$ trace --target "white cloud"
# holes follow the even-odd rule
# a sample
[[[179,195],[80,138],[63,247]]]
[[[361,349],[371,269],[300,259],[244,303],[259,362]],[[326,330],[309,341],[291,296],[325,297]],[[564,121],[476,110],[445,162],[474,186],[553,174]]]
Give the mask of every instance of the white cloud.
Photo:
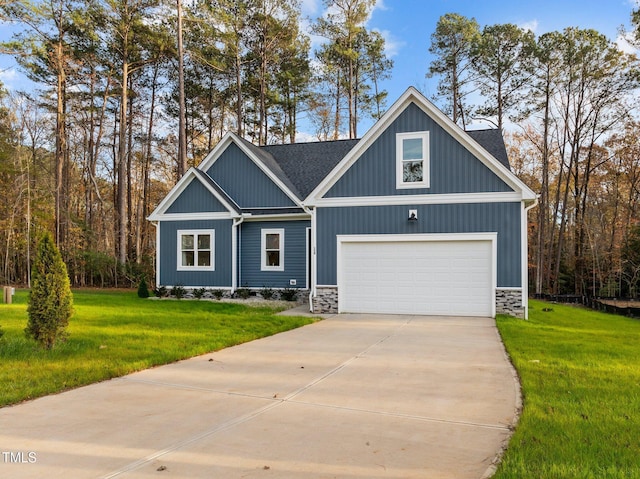
[[[622,33],[617,36],[615,42],[618,49],[623,52],[629,54],[638,54],[638,49],[627,39],[632,35],[628,33]]]
[[[316,15],[319,10],[321,0],[301,0],[301,11],[303,15]]]
[[[5,69],[0,69],[0,83],[2,83],[5,88],[9,89],[13,89],[14,85],[13,86],[14,81],[18,79],[18,72],[13,68],[7,68]]]
[[[405,41],[398,39],[388,30],[380,30],[374,29],[381,34],[385,41],[385,53],[388,58],[392,58],[398,55],[401,49],[406,45]]]
[[[521,23],[517,26],[525,30],[528,30],[535,34],[536,32],[537,34],[538,24],[538,19],[534,19],[529,21]]]

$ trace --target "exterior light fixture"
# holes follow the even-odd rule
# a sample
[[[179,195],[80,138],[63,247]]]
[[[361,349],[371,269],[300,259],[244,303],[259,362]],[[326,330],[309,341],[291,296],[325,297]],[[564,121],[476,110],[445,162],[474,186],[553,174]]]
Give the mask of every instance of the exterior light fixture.
[[[411,210],[409,210],[408,221],[417,221],[418,219],[417,214],[417,210],[413,209]]]

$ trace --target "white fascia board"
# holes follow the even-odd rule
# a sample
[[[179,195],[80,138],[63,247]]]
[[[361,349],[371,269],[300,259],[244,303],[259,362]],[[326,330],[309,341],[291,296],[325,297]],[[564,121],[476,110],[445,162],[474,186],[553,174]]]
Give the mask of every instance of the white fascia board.
[[[238,218],[240,216],[234,214],[222,212],[202,212],[198,213],[179,213],[161,214],[154,217],[153,221],[175,221],[198,220],[226,220]]]
[[[306,220],[310,220],[311,216],[306,213],[291,213],[289,214],[280,214],[258,215],[243,215],[245,222],[274,221],[283,221]]]
[[[312,205],[306,206],[327,207],[379,206],[392,205],[407,205],[450,204],[492,203],[503,202],[521,202],[522,198],[521,194],[516,192],[489,192],[485,193],[468,193],[446,194],[416,195],[370,196],[356,197],[346,197],[324,198],[319,199]]]
[[[460,128],[417,90],[413,87],[409,87],[405,92],[391,107],[383,116],[362,138],[358,143],[340,162],[310,194],[307,198],[308,204],[314,204],[326,194],[329,190],[362,154],[411,103],[415,103],[422,110],[495,173],[502,180],[521,195],[521,199],[525,201],[535,200],[536,195],[532,190]]]
[[[227,202],[221,195],[206,182],[202,181],[196,173],[195,168],[191,167],[165,197],[152,213],[148,216],[147,220],[156,221],[170,219],[174,217],[185,217],[185,219],[220,219],[215,216],[221,215],[225,215],[226,217],[237,216],[234,207]],[[195,213],[164,213],[173,203],[187,188],[193,179],[199,181],[228,211],[228,213],[205,212]],[[207,216],[202,218],[195,218],[192,216]]]
[[[229,132],[223,138],[201,163],[199,169],[206,172],[214,164],[230,143],[234,143],[267,177],[293,201],[295,205],[301,206],[300,199],[267,167],[253,153],[236,134]]]

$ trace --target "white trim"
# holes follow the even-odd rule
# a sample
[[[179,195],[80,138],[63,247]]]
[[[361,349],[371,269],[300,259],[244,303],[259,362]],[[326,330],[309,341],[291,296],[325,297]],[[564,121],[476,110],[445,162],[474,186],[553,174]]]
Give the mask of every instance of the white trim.
[[[253,215],[245,213],[243,215],[244,221],[251,222],[268,220],[269,221],[277,220],[278,221],[291,221],[305,219],[310,219],[310,215],[306,213],[275,214],[269,215]]]
[[[421,109],[455,139],[494,172],[500,178],[515,191],[519,193],[522,199],[529,202],[536,198],[536,194],[523,182],[489,153],[413,87],[409,87],[405,92],[382,117],[363,137],[354,147],[307,197],[308,204],[314,204],[326,194],[329,190],[358,159],[399,116],[412,102]]]
[[[239,247],[239,242],[238,238],[241,233],[240,228],[243,221],[242,217],[234,220],[232,224],[232,255],[231,259],[232,263],[232,273],[231,290],[233,294],[239,283],[238,281],[238,277]]]
[[[263,228],[261,231],[261,271],[284,271],[285,239],[285,228]],[[279,234],[279,266],[271,266],[267,265],[266,244],[266,236],[269,234]]]
[[[520,193],[514,192],[485,192],[481,193],[430,194],[422,195],[405,195],[383,196],[344,197],[322,198],[316,201],[312,206],[325,207],[373,206],[399,205],[458,204],[509,202],[521,202],[522,200]]]
[[[174,221],[197,220],[227,220],[239,217],[234,214],[221,212],[215,213],[199,212],[201,213],[168,213],[155,215],[153,221]]]
[[[528,319],[528,296],[529,292],[528,273],[528,211],[538,204],[537,195],[533,203],[527,206],[523,204],[521,210],[521,245],[522,277],[521,281],[522,289],[522,306],[524,310],[524,319]]]
[[[309,209],[311,216],[311,279],[309,305],[310,303],[310,311],[313,312],[313,298],[315,298],[317,294],[317,247],[316,249],[317,241],[317,212],[315,208]]]
[[[311,270],[310,246],[311,238],[311,227],[306,227],[305,230],[305,266],[306,264],[305,273],[305,289],[310,290],[311,288],[311,280],[310,282]]]
[[[154,227],[155,227],[156,233],[155,255],[156,271],[155,285],[157,286],[161,285],[160,280],[161,279],[160,272],[160,223],[156,222],[151,222]]]
[[[430,188],[430,156],[429,135],[428,131],[415,132],[396,133],[395,142],[396,140],[396,189],[405,189]],[[422,157],[413,161],[422,161],[422,180],[418,182],[404,182],[404,164],[405,160],[403,159],[404,153],[403,142],[410,139],[420,139],[422,142]]]
[[[176,271],[215,271],[215,229],[190,229],[186,230],[177,230],[177,252]],[[210,241],[209,249],[204,251],[209,251],[210,257],[210,264],[207,266],[197,266],[198,258],[197,235],[209,235]],[[181,238],[186,235],[194,236],[194,266],[186,266],[182,264],[182,246]]]
[[[262,161],[260,161],[252,151],[248,149],[241,138],[232,132],[228,132],[216,146],[199,165],[199,169],[205,172],[211,168],[230,144],[234,143],[276,186],[292,200],[295,205],[300,206],[300,200]]]
[[[484,233],[457,233],[391,234],[351,235],[337,235],[336,264],[337,262],[336,276],[338,285],[343,284],[342,278],[343,274],[343,270],[341,262],[342,254],[342,243],[394,242],[435,242],[458,241],[491,241],[491,286],[490,311],[491,317],[495,317],[496,311],[497,265],[497,232],[486,232]],[[340,299],[339,286],[335,286],[338,288],[338,312],[342,312],[344,299]]]
[[[497,290],[504,291],[522,291],[523,288],[521,287],[496,287]]]
[[[201,179],[196,172],[195,168],[191,167],[163,199],[151,214],[146,218],[151,221],[182,219],[219,219],[217,215],[225,215],[226,219],[237,213],[233,205],[229,204],[211,185]],[[165,213],[173,203],[187,188],[194,178],[195,178],[226,208],[228,212],[174,213]]]

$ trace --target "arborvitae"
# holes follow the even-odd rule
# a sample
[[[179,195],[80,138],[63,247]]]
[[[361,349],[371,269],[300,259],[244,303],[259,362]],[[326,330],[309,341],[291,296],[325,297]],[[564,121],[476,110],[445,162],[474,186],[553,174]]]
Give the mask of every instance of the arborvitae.
[[[137,294],[139,298],[149,298],[150,294],[148,288],[145,277],[143,276],[139,284]]]
[[[50,234],[46,232],[39,242],[32,269],[32,287],[29,295],[28,310],[29,319],[25,332],[27,336],[33,338],[44,348],[51,349],[59,341],[64,340],[67,336],[65,330],[73,313],[73,298],[66,266]]]

